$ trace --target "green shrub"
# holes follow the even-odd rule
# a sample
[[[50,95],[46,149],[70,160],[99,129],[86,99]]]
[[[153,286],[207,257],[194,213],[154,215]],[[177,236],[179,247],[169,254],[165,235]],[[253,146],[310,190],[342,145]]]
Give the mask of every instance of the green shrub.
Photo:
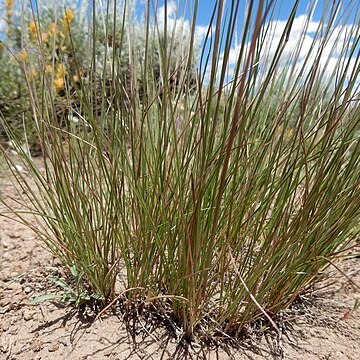
[[[148,82],[153,80],[157,85],[157,89],[161,92],[161,83],[160,48],[163,41],[163,34],[157,37],[155,26],[147,33],[145,20],[126,20],[126,24],[121,24],[108,18],[105,30],[103,24],[95,19],[96,38],[93,44],[87,33],[87,25],[84,20],[84,10],[77,6],[73,8],[69,7],[59,13],[60,4],[56,5],[43,1],[37,4],[37,14],[32,16],[34,9],[30,6],[25,9],[23,20],[19,15],[14,3],[6,1],[7,11],[7,33],[6,46],[10,51],[6,51],[0,69],[3,80],[0,90],[0,103],[3,120],[9,125],[18,140],[30,142],[30,148],[37,147],[33,137],[35,120],[30,107],[30,95],[27,88],[32,87],[36,89],[36,93],[51,90],[53,98],[53,115],[57,117],[59,126],[67,126],[73,112],[81,111],[82,86],[88,87],[90,82],[94,82],[92,99],[101,98],[102,91],[107,94],[107,102],[111,102],[111,96],[108,84],[114,76],[111,72],[114,58],[121,60],[116,75],[126,88],[127,93],[139,93],[141,98],[145,92],[143,79],[144,70],[139,61],[134,67],[134,55],[143,61],[145,47],[151,55],[152,61]],[[170,75],[169,83],[173,91],[180,93],[185,89],[180,86],[181,63],[187,55],[182,43],[189,40],[189,31],[182,31],[180,27],[173,35],[172,62],[167,70]],[[194,86],[196,54],[191,60],[192,71],[187,74],[191,76],[190,81]],[[130,89],[130,76],[137,78],[136,89]],[[132,38],[131,54],[124,39]],[[95,60],[84,55],[94,49]],[[1,124],[3,142],[8,138]],[[72,111],[68,105],[71,96]],[[28,139],[23,139],[26,133]],[[41,95],[36,102],[40,102]]]

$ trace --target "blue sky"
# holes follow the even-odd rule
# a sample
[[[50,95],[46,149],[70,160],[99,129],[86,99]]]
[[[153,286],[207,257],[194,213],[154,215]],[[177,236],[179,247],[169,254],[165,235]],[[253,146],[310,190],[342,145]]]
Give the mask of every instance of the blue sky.
[[[346,22],[350,26],[356,21],[356,26],[360,26],[359,16],[355,21],[356,11],[356,7],[360,7],[360,0],[300,0],[299,5],[292,32],[287,47],[284,52],[287,57],[291,51],[291,46],[295,46],[299,38],[309,4],[314,2],[316,6],[311,18],[302,49],[299,57],[296,61],[301,62],[309,51],[320,44],[321,38],[314,44],[314,35],[319,25],[319,21],[324,8],[328,4],[340,1],[345,8],[351,4],[354,8]],[[287,18],[296,0],[278,0],[272,20],[274,24],[274,37],[270,40],[274,49],[284,29]],[[191,12],[190,10],[193,6],[195,0],[168,0],[168,15],[170,22],[180,18],[189,27]],[[197,20],[196,22],[199,36],[203,38],[206,32],[216,0],[199,0],[199,6]],[[338,45],[341,47],[342,43],[350,42],[353,40],[346,37],[344,32],[341,41],[336,41],[336,37],[330,39],[326,49],[324,59],[329,58],[329,62],[324,61],[324,65],[330,74],[335,65],[339,55],[339,49],[332,48]],[[39,5],[46,2],[53,6],[56,2],[61,3],[66,2],[69,6],[73,7],[80,2],[86,5],[90,3],[90,0],[38,0]],[[164,18],[164,0],[151,0],[153,10],[157,3],[157,10],[158,16]],[[241,0],[240,9],[238,19],[238,34],[240,34],[246,0]],[[235,42],[230,55],[229,66],[230,69],[236,62],[238,51],[237,45]],[[138,17],[144,10],[144,3],[146,4],[148,0],[127,0],[128,2],[135,1]],[[4,11],[2,11],[0,18],[0,40],[1,38],[2,28],[1,19],[4,20]],[[14,0],[18,7],[22,0]],[[95,0],[104,4],[107,0]],[[340,31],[340,27],[335,30],[335,35]],[[230,0],[225,0],[226,5],[230,3]],[[2,5],[4,4],[3,0],[0,0]],[[122,0],[117,0],[119,4]]]
[[[324,70],[324,78],[331,77],[338,66],[339,57],[344,63],[348,58],[355,66],[355,57],[349,58],[342,54],[343,46],[351,45],[355,39],[348,35],[352,27],[360,27],[359,10],[360,0],[300,0],[288,41],[284,49],[280,64],[290,61],[298,65],[299,70],[304,63],[306,58],[310,53],[309,67],[315,58],[317,50],[323,46],[323,30],[320,26],[326,26],[326,21],[320,21],[325,9],[329,14],[329,7],[333,2],[337,4],[341,3],[339,14],[346,10],[347,17],[334,25],[332,35],[328,37],[320,61],[320,65]],[[279,43],[295,1],[279,0],[275,8],[273,16],[268,22],[271,26],[271,35],[265,40],[267,41],[264,52],[268,51],[271,59]],[[182,18],[185,23],[189,24],[191,15],[189,11],[184,10],[185,6],[191,7],[192,1],[168,1],[168,25],[174,19]],[[199,0],[199,7],[197,21],[197,27],[202,37],[209,23],[215,0]],[[230,78],[238,58],[239,46],[235,39],[231,51],[228,65]],[[238,41],[240,36],[244,15],[245,1],[242,0],[238,18]],[[158,2],[158,15],[160,22],[164,15],[164,0]],[[303,36],[304,38],[300,50],[296,57],[292,58],[293,51]],[[309,19],[307,27],[303,29]],[[311,3],[315,7],[309,7]],[[230,0],[225,1],[228,5]],[[312,13],[308,10],[312,8]],[[356,51],[360,51],[359,46]]]
[[[216,0],[199,0],[199,7],[197,17],[197,24],[200,25],[207,26],[209,22]],[[285,20],[290,12],[296,0],[276,0],[277,5],[274,15],[275,18],[281,20]],[[191,15],[190,9],[193,8],[194,0],[167,0],[169,5],[172,1],[178,9],[178,15],[190,19]],[[319,20],[321,15],[324,4],[329,2],[329,0],[316,0],[317,5],[314,12],[314,20]],[[315,0],[299,0],[298,14],[304,14],[310,3]],[[147,3],[147,0],[129,0],[131,1],[135,1],[138,15],[144,11],[144,3]],[[241,24],[243,11],[246,0],[241,0],[241,10],[239,14],[239,27]],[[152,6],[162,7],[164,3],[164,0],[151,0]],[[81,2],[88,3],[92,2],[89,0],[69,0],[68,3]],[[351,3],[356,3],[356,0],[343,0],[342,2],[345,6]],[[4,12],[1,10],[0,31],[3,23],[3,18]],[[4,1],[0,0],[0,7],[3,11],[3,5]],[[15,0],[15,4],[19,4],[22,0]],[[45,2],[49,0],[38,0],[39,3]],[[229,3],[231,0],[225,0],[225,3]],[[102,0],[101,3],[106,3],[106,0]],[[55,2],[59,0],[53,0],[50,2]],[[358,6],[360,6],[360,1],[358,1]],[[120,3],[122,0],[116,0]],[[351,17],[348,22],[351,22]],[[342,0],[336,0],[334,1],[341,1]],[[30,1],[35,2],[35,0]],[[58,2],[63,2],[62,0]]]
[[[216,0],[199,0],[199,7],[197,19],[197,23],[200,25],[207,25],[211,16]],[[276,3],[275,18],[281,20],[285,20],[290,12],[295,3],[295,0],[277,0]],[[189,10],[194,2],[194,0],[175,0],[174,2],[179,10],[179,15],[187,14],[184,16],[189,19],[190,17],[190,12]],[[330,1],[328,0],[317,0],[314,15],[314,20],[319,20],[321,16],[324,5]],[[314,2],[314,0],[299,0],[298,14],[304,14],[307,10],[309,4]],[[137,0],[137,7],[140,13],[143,9],[143,0]],[[353,0],[334,0],[343,2],[343,6],[347,6],[351,3],[357,3]],[[158,0],[157,2],[159,7],[163,6],[165,0]],[[245,0],[241,0],[241,9],[244,9]],[[241,18],[242,11],[240,12],[239,20]],[[229,0],[225,1],[225,3],[229,3]],[[172,1],[168,0],[168,4]],[[156,3],[156,0],[151,2]],[[358,3],[360,6],[360,1]]]

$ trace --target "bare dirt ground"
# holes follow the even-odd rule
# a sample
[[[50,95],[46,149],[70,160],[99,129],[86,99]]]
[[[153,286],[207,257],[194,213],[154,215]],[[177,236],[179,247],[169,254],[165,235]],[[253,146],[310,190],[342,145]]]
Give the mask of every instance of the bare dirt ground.
[[[177,344],[176,339],[172,338],[167,330],[139,322],[132,327],[116,309],[97,320],[81,315],[72,308],[49,302],[38,305],[29,305],[29,299],[50,292],[59,291],[53,283],[46,278],[50,274],[62,275],[62,271],[59,263],[39,242],[31,231],[24,226],[12,220],[0,216],[0,359],[28,360],[35,359],[209,359],[340,359],[360,359],[360,310],[354,310],[355,300],[360,301],[360,258],[343,259],[336,264],[347,277],[333,267],[329,267],[325,272],[324,279],[316,284],[310,293],[304,296],[277,320],[283,332],[279,341],[274,332],[258,325],[249,328],[245,337],[237,341],[237,346],[228,345],[206,346],[195,343],[187,346]],[[10,201],[17,196],[8,174],[0,169],[0,196]],[[360,243],[351,252],[360,253]],[[5,209],[0,204],[0,213]]]

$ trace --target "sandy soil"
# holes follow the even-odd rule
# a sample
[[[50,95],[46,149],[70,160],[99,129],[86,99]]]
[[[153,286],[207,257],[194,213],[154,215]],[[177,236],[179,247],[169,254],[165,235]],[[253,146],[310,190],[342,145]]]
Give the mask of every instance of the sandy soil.
[[[360,300],[360,258],[344,259],[336,264],[346,276],[333,267],[326,270],[322,281],[318,282],[310,292],[277,319],[282,331],[280,340],[275,336],[274,332],[258,324],[249,328],[246,335],[235,344],[201,345],[196,343],[189,345],[179,345],[164,328],[143,322],[132,323],[124,319],[120,309],[115,308],[99,320],[79,314],[72,308],[49,302],[38,305],[29,305],[29,299],[45,293],[59,291],[53,283],[46,278],[50,274],[62,275],[61,265],[40,244],[33,233],[23,225],[4,217],[0,217],[0,359],[126,359],[311,359],[360,359],[360,310],[353,310],[356,299]],[[17,196],[7,174],[0,171],[0,196],[10,201]],[[360,254],[360,244],[351,251]],[[5,209],[0,204],[0,212]]]

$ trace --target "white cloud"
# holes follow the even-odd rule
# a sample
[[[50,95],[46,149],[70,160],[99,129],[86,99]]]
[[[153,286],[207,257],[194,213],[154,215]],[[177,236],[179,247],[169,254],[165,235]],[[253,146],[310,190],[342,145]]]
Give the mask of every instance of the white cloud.
[[[6,27],[5,18],[5,12],[3,7],[1,7],[0,10],[0,38],[5,34],[3,34],[4,32]]]
[[[349,46],[354,41],[349,34],[353,25],[339,25],[332,29],[331,35],[327,37],[326,42],[322,34],[326,33],[327,24],[313,19],[312,14],[301,14],[294,18],[289,36],[281,55],[279,62],[279,70],[290,64],[296,66],[295,75],[305,64],[308,69],[314,61],[320,48],[323,48],[320,60],[320,70],[324,70],[324,79],[331,78],[337,66],[339,56],[345,61],[350,58],[342,53],[344,46]],[[167,31],[169,38],[174,33],[177,40],[181,39],[181,48],[185,55],[189,45],[191,29],[191,25],[190,21],[180,14],[176,2],[172,0],[167,2]],[[286,30],[287,21],[281,20],[274,20],[264,25],[269,29],[264,42],[260,59],[260,64],[262,68],[266,68],[266,63],[274,57],[283,35]],[[228,80],[232,79],[233,73],[239,57],[240,45],[236,44],[230,49],[227,65],[228,69]],[[195,32],[195,46],[200,46],[205,37],[209,27],[205,25],[196,25]],[[157,9],[156,16],[157,22],[160,32],[164,30],[165,7],[162,6]],[[218,69],[220,70],[224,60],[224,54],[221,54]],[[209,67],[206,71],[208,77]],[[249,43],[245,46],[248,50]],[[354,60],[350,62],[354,65]]]
[[[179,64],[183,61],[186,61],[191,41],[192,24],[188,19],[181,15],[175,1],[168,1],[167,6],[167,15],[166,24],[167,28],[166,30],[168,39],[175,42],[176,44],[173,49],[175,49],[175,53],[173,53],[172,60]],[[200,49],[201,44],[206,35],[209,26],[196,25],[194,31],[194,41],[193,45],[195,50]],[[156,12],[156,24],[160,33],[165,32],[165,6],[160,6]],[[194,54],[197,54],[196,50]]]
[[[174,1],[170,1],[168,2],[167,3],[167,18],[170,19],[174,19],[176,16],[177,11],[177,7]],[[165,15],[165,5],[162,6],[157,9],[157,18],[158,22],[163,24],[164,23]]]
[[[1,34],[5,29],[5,23],[4,19],[0,18],[0,36]]]
[[[198,39],[200,41],[204,39],[208,31],[209,27],[208,25],[197,25],[195,29],[195,34]]]
[[[333,75],[334,71],[337,67],[337,63],[339,56],[344,60],[349,59],[346,54],[342,54],[344,47],[351,45],[354,39],[349,35],[353,25],[339,25],[334,28],[329,36],[325,39],[321,34],[325,32],[327,24],[322,24],[318,21],[314,21],[310,16],[302,14],[298,16],[294,19],[288,40],[282,52],[279,65],[284,66],[288,63],[296,64],[298,71],[305,63],[311,65],[314,61],[318,52],[322,47],[322,52],[319,63],[321,70],[324,70],[324,78],[328,79]],[[268,60],[273,58],[277,50],[286,27],[286,21],[277,20],[267,23],[269,30],[267,37],[265,39],[260,63],[264,68]],[[238,62],[240,49],[240,45],[235,45],[230,51],[228,65],[229,70],[228,74],[229,80],[233,75],[234,68]],[[220,59],[223,60],[223,54]],[[298,52],[294,52],[297,48]],[[306,58],[310,55],[310,58]]]
[[[179,12],[176,4],[174,0],[167,2],[167,30],[169,34],[173,33],[177,33],[178,37],[181,33],[184,39],[184,41],[190,39],[191,27],[190,21],[182,16],[179,16]],[[199,45],[204,38],[208,30],[208,26],[200,25],[196,25],[195,30],[195,42]],[[156,15],[157,20],[157,24],[160,30],[163,30],[165,25],[165,5],[158,8]]]

